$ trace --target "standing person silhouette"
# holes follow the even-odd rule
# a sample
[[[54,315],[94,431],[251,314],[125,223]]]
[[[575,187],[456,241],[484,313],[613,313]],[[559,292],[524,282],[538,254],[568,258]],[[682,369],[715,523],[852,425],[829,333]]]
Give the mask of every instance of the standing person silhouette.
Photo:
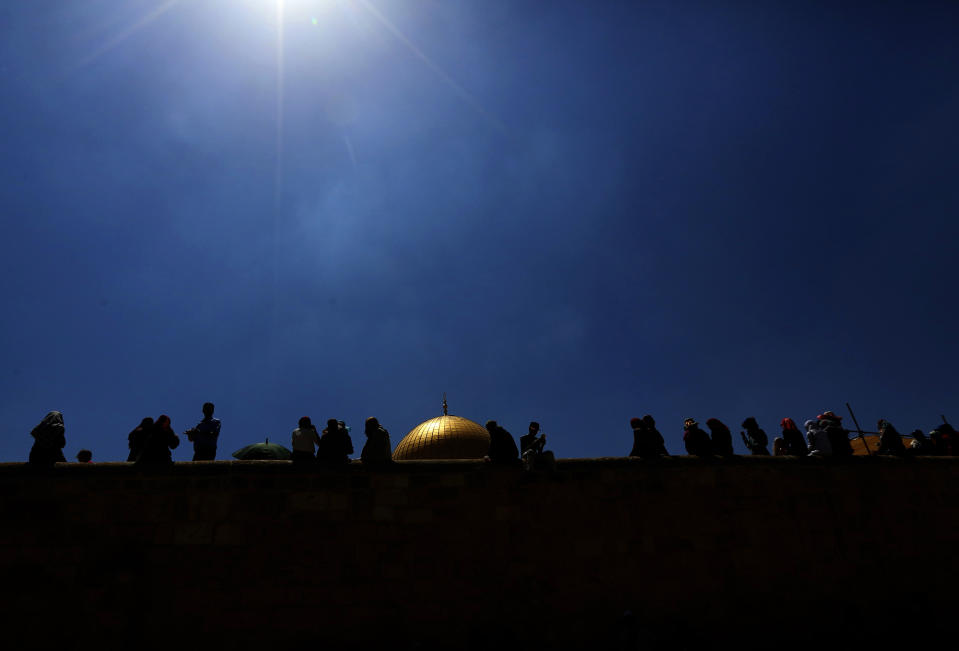
[[[213,417],[215,407],[213,403],[205,402],[202,407],[203,419],[193,428],[186,432],[188,439],[194,443],[194,452],[193,461],[211,461],[215,459],[217,446],[217,442],[221,426],[220,420]]]
[[[171,427],[171,419],[166,415],[161,415],[150,429],[146,438],[143,449],[136,462],[140,465],[151,465],[160,466],[173,464],[171,450],[178,447],[180,440]]]
[[[154,425],[154,421],[152,417],[147,417],[142,419],[141,423],[133,430],[128,434],[128,446],[130,451],[127,462],[136,462],[142,453],[150,433]]]

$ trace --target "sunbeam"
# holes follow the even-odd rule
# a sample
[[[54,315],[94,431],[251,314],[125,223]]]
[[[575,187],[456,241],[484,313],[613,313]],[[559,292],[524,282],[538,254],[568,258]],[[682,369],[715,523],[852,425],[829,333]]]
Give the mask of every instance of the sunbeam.
[[[284,0],[276,0],[276,39],[275,48],[276,66],[275,133],[274,204],[271,219],[271,238],[270,279],[271,284],[270,303],[271,326],[268,341],[268,346],[271,354],[277,344],[275,334],[278,328],[278,305],[277,296],[278,290],[279,222],[282,206],[283,168],[284,57]]]
[[[275,135],[275,159],[274,194],[274,206],[276,210],[280,209],[283,171],[282,165],[283,143],[284,79],[284,0],[276,0],[276,8],[277,34],[275,47],[276,59],[276,87],[275,110],[276,114]]]
[[[504,124],[479,104],[471,94],[454,80],[409,39],[384,15],[367,0],[355,0],[399,41],[404,45],[464,101],[485,120],[499,131],[506,132],[507,130]]]
[[[138,21],[124,30],[119,34],[105,43],[88,55],[79,59],[74,65],[74,69],[83,67],[93,62],[103,55],[116,47],[131,36],[174,7],[181,0],[167,0]]]

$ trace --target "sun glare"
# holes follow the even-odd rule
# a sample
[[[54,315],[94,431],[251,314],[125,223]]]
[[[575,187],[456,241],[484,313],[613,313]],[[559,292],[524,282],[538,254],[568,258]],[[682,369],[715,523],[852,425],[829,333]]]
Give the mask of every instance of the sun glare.
[[[266,7],[278,14],[294,20],[305,18],[316,24],[325,12],[336,9],[338,5],[347,4],[351,0],[245,0],[246,4],[261,7]]]

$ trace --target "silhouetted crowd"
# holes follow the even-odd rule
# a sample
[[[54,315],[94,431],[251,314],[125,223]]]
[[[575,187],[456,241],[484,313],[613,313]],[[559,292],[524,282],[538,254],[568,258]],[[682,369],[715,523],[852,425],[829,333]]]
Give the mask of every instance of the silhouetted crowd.
[[[928,437],[920,430],[915,430],[909,435],[910,443],[907,448],[902,436],[888,420],[879,419],[877,432],[845,429],[842,425],[842,418],[830,410],[804,422],[805,435],[799,429],[793,420],[787,417],[780,421],[781,434],[773,440],[773,454],[777,456],[846,457],[855,454],[849,436],[860,440],[867,454],[904,456],[908,455],[923,456],[935,455],[952,456],[959,455],[959,435],[945,420],[932,429]],[[734,455],[730,428],[714,417],[705,421],[710,433],[705,432],[693,417],[684,420],[683,441],[688,454],[702,457]],[[649,415],[631,420],[634,442],[630,456],[646,457],[667,456],[662,436],[656,428],[654,419]],[[752,455],[770,455],[769,438],[754,417],[748,417],[741,424],[741,440]],[[864,435],[878,436],[878,448],[873,451]]]
[[[867,454],[903,456],[959,456],[959,434],[944,419],[926,435],[918,429],[904,438],[888,420],[879,419],[876,433],[842,427],[842,417],[829,410],[804,422],[804,433],[788,416],[780,421],[781,434],[772,441],[772,454],[777,456],[846,457],[855,454],[849,436],[861,441]],[[319,433],[309,417],[303,416],[291,436],[292,452],[282,447],[256,444],[234,454],[238,459],[289,458],[298,466],[334,467],[348,463],[354,450],[349,427],[342,421],[331,418]],[[545,450],[546,438],[537,422],[530,422],[528,433],[520,437],[519,449],[511,434],[494,420],[488,420],[485,426],[491,438],[486,458],[493,464],[520,465],[531,470],[550,470],[555,464],[555,454]],[[129,462],[149,466],[173,464],[171,450],[179,447],[180,437],[173,431],[170,416],[162,415],[155,419],[146,417],[128,434]],[[683,441],[687,454],[702,457],[733,456],[733,438],[730,428],[714,417],[706,420],[707,434],[693,417],[683,422]],[[66,461],[62,451],[66,444],[65,427],[62,413],[51,410],[31,432],[34,441],[29,457],[30,464],[43,466]],[[202,407],[203,418],[185,433],[194,448],[193,462],[215,460],[221,423],[214,415],[214,405],[208,401]],[[644,458],[669,457],[664,438],[651,415],[630,419],[634,443],[628,456]],[[359,457],[366,466],[385,466],[393,463],[390,435],[374,416],[365,421],[366,441]],[[753,416],[741,422],[740,437],[751,455],[770,455],[769,438]],[[85,449],[78,452],[77,462],[92,462],[92,453]],[[878,435],[878,449],[870,449],[866,434],[873,438]],[[255,448],[247,454],[241,455],[248,448]]]

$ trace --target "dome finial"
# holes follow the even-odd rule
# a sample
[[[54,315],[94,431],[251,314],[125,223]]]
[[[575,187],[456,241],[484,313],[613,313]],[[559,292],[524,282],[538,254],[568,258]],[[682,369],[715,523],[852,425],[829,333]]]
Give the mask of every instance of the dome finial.
[[[443,396],[443,410],[444,416],[448,415],[448,407],[446,398],[446,394],[444,391]]]

